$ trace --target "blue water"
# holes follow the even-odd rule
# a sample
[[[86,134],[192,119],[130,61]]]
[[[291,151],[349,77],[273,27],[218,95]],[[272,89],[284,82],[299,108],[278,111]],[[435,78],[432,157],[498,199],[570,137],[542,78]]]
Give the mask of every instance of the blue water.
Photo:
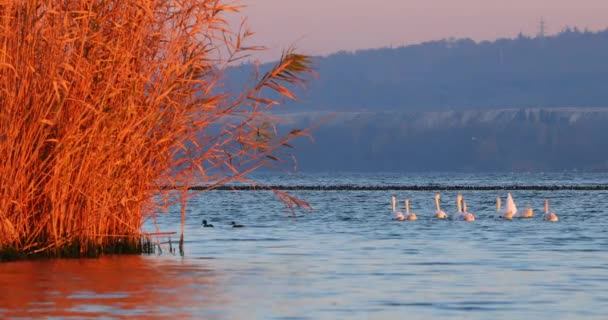
[[[532,207],[535,213],[534,219],[504,221],[495,217],[495,197],[507,197],[503,191],[467,191],[463,193],[477,220],[473,223],[434,220],[434,191],[297,191],[290,193],[308,201],[314,207],[314,211],[295,210],[295,217],[268,191],[213,191],[192,195],[187,208],[184,257],[165,253],[161,256],[121,257],[97,260],[52,262],[21,262],[0,265],[0,286],[23,298],[8,303],[8,293],[0,293],[0,316],[38,316],[119,318],[128,315],[208,319],[606,319],[608,315],[608,224],[607,219],[608,191],[511,191],[519,208]],[[587,185],[608,183],[608,175],[572,173],[547,174],[419,174],[411,175],[375,174],[258,175],[258,179],[270,184],[426,185],[430,184],[475,185],[525,184],[530,185]],[[413,222],[392,221],[389,198],[393,193],[401,200],[408,198],[420,220]],[[180,231],[180,212],[178,207],[158,220],[161,231]],[[542,206],[546,197],[561,220],[557,224],[542,221]],[[442,192],[442,207],[448,213],[455,211],[455,192]],[[134,274],[126,280],[101,281],[91,279]],[[32,280],[20,288],[9,280],[9,276]],[[201,219],[207,219],[216,228],[200,228]],[[227,225],[234,220],[246,226],[237,230]]]

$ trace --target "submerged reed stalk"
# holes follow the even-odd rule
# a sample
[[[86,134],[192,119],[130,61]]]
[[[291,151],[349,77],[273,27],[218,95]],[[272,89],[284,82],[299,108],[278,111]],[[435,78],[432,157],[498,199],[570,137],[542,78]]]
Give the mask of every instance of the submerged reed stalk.
[[[245,30],[230,32],[225,13],[238,11],[238,6],[217,0],[65,1],[27,1],[0,1],[0,260],[38,255],[56,257],[96,256],[102,253],[137,253],[151,249],[141,238],[143,223],[179,200],[161,185],[180,186],[183,190],[194,184],[211,184],[211,188],[236,180],[252,183],[243,176],[259,168],[290,160],[288,141],[307,132],[295,130],[286,135],[279,135],[273,124],[282,120],[268,111],[285,98],[295,99],[290,87],[304,83],[302,76],[311,71],[308,57],[288,51],[268,73],[253,77],[250,87],[236,95],[225,92],[222,85],[224,71],[255,48],[244,48],[244,41],[251,33]],[[275,191],[290,206],[307,204],[279,191]]]

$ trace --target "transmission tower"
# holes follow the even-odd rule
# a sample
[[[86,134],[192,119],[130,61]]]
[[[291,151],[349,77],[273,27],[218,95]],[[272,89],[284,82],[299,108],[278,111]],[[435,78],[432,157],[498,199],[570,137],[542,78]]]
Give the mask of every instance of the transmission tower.
[[[538,37],[542,39],[545,37],[545,33],[546,25],[544,18],[541,18],[540,22],[539,29]]]

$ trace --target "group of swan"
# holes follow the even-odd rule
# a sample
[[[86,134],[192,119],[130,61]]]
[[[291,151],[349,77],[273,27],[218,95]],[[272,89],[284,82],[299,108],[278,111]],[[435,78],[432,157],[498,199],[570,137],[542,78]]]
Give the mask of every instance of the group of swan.
[[[468,212],[466,201],[461,194],[457,195],[456,202],[457,211],[450,215],[446,214],[440,207],[440,194],[436,194],[435,199],[436,209],[435,218],[440,219],[445,219],[449,218],[453,220],[471,221],[475,221],[475,217],[473,213]],[[523,211],[519,212],[511,194],[508,192],[507,199],[505,208],[501,208],[501,199],[499,196],[496,200],[496,211],[501,218],[510,220],[514,218],[533,218],[533,212],[532,208],[527,208]],[[397,198],[393,194],[392,199],[392,210],[396,220],[400,221],[411,220],[417,220],[417,217],[415,213],[410,212],[409,199],[405,199],[405,214],[397,210]],[[545,208],[543,218],[545,221],[558,222],[557,214],[549,212],[549,201],[545,199]]]
[[[533,209],[528,207],[523,211],[518,211],[517,207],[510,193],[508,193],[507,198],[507,203],[505,208],[501,208],[501,200],[499,196],[496,200],[496,210],[498,214],[501,218],[510,220],[514,218],[533,218]],[[549,202],[547,198],[545,201],[545,209],[543,215],[543,219],[547,221],[556,222],[559,220],[556,214],[549,212]]]
[[[392,196],[392,206],[393,212],[395,215],[395,219],[399,221],[410,220],[410,221],[417,220],[417,217],[415,213],[411,213],[410,211],[409,204],[409,199],[405,199],[405,214],[397,210],[396,205],[397,207],[397,201],[396,196]]]

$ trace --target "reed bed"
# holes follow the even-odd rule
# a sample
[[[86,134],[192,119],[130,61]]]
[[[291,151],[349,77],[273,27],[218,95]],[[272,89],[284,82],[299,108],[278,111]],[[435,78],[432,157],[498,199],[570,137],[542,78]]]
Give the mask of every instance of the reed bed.
[[[96,256],[105,253],[139,253],[149,249],[150,236],[143,237],[142,224],[176,203],[186,204],[188,186],[204,184],[208,190],[236,180],[252,184],[244,175],[261,167],[291,161],[289,141],[308,132],[296,130],[281,136],[273,126],[282,118],[272,115],[271,109],[285,99],[295,99],[291,89],[305,83],[304,77],[311,71],[309,57],[288,50],[268,73],[252,75],[252,82],[238,94],[229,94],[222,86],[225,70],[257,48],[244,46],[251,33],[242,26],[235,31],[227,23],[226,14],[239,11],[238,5],[215,0],[65,1],[0,1],[0,260],[35,256],[64,257]],[[307,204],[281,191],[274,191],[289,207]],[[161,187],[178,186],[177,191]]]

